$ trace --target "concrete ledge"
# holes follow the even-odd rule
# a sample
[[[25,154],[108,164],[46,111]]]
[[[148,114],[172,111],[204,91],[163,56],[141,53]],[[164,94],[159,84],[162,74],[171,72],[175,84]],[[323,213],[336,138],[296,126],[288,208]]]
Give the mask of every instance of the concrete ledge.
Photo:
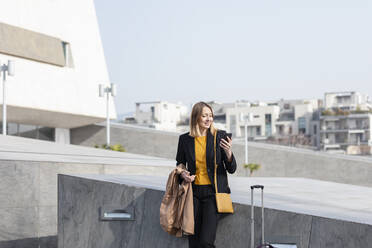
[[[59,184],[58,241],[59,248],[72,247],[80,248],[91,247],[92,243],[100,247],[104,245],[110,247],[162,247],[188,247],[187,238],[176,238],[165,233],[159,225],[159,207],[164,192],[158,189],[164,186],[159,180],[165,179],[144,177],[142,181],[137,180],[142,176],[94,176],[86,175],[82,177],[67,175],[59,175]],[[368,247],[372,240],[369,234],[372,230],[372,225],[360,223],[357,219],[353,222],[340,219],[322,217],[285,210],[286,206],[292,203],[283,204],[277,209],[271,208],[270,204],[275,202],[275,199],[282,197],[284,202],[288,201],[285,195],[276,195],[268,192],[265,199],[269,207],[265,211],[265,233],[267,240],[272,242],[285,241],[295,242],[299,248],[322,247],[332,248],[347,247],[360,248]],[[250,242],[250,205],[241,202],[250,200],[248,194],[233,196],[235,214],[222,216],[218,227],[216,245],[218,247],[246,247]],[[100,221],[99,214],[99,208],[110,205],[124,210],[130,206],[134,208],[135,214],[135,221]],[[261,235],[260,208],[255,206],[255,219],[256,223],[255,242],[257,246]],[[334,206],[329,212],[338,217],[340,209],[344,209],[344,206]],[[319,215],[328,214],[316,201],[310,208],[320,206]],[[370,222],[372,215],[369,213],[364,222]],[[343,201],[352,200],[346,192]],[[333,188],[329,194],[335,193]],[[234,193],[234,184],[231,189]],[[297,203],[293,198],[292,202]]]
[[[5,241],[0,241],[0,247],[3,248],[16,248],[20,247],[25,248],[57,248],[56,243],[57,245],[57,236],[55,235],[53,236],[48,236],[36,238],[30,238],[13,240]]]

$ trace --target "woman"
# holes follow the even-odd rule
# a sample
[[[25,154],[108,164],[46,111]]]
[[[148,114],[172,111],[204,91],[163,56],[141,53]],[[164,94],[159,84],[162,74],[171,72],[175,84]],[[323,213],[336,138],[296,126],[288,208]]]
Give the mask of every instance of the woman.
[[[228,186],[227,175],[226,171],[232,174],[236,169],[236,162],[231,149],[232,144],[232,140],[227,136],[225,131],[216,131],[213,125],[213,111],[210,105],[203,102],[198,102],[193,107],[190,122],[190,132],[180,135],[176,159],[178,164],[182,164],[186,165],[187,171],[181,174],[181,180],[192,182],[193,190],[194,216],[195,222],[194,235],[189,235],[189,248],[201,248],[214,247],[218,218],[215,196],[214,175],[215,164],[214,163],[214,135],[217,135],[216,140],[216,160],[218,165],[217,174],[217,180],[218,192],[225,193],[230,193],[230,189]]]

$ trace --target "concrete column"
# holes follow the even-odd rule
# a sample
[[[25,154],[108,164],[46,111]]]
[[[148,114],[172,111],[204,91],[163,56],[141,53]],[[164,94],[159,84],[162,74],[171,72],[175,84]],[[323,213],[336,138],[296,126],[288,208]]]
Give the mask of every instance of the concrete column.
[[[70,144],[70,129],[60,128],[55,128],[55,142],[58,143],[66,144]]]

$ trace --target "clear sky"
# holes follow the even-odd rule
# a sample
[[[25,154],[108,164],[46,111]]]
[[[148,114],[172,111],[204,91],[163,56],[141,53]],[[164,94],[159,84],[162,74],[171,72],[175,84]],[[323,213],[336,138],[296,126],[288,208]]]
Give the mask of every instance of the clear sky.
[[[188,105],[193,102],[214,100],[224,102],[229,102],[241,99],[266,101],[282,99],[322,98],[325,91],[358,91],[372,95],[372,0],[200,0],[94,0],[109,73],[111,82],[118,84],[118,94],[115,100],[118,114],[135,110],[134,102],[164,100],[172,102],[180,101]]]

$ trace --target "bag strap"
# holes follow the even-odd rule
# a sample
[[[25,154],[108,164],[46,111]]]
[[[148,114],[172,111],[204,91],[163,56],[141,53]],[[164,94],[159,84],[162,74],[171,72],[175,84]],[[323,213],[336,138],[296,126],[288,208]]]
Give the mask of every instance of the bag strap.
[[[216,131],[214,137],[214,160],[215,168],[214,175],[215,189],[216,193],[218,193],[217,180],[217,176],[216,174],[218,165],[216,161],[216,155],[217,151],[216,146],[216,139],[218,130],[216,128]],[[226,177],[227,183],[227,185],[229,185],[228,181],[228,177]]]
[[[218,193],[217,180],[217,174],[216,176],[217,172],[216,174],[217,170],[217,165],[218,167],[216,160],[216,152],[217,154],[216,147],[216,139],[218,130],[216,129],[214,137],[214,162],[215,166],[213,167],[215,167],[214,174],[215,192]]]

